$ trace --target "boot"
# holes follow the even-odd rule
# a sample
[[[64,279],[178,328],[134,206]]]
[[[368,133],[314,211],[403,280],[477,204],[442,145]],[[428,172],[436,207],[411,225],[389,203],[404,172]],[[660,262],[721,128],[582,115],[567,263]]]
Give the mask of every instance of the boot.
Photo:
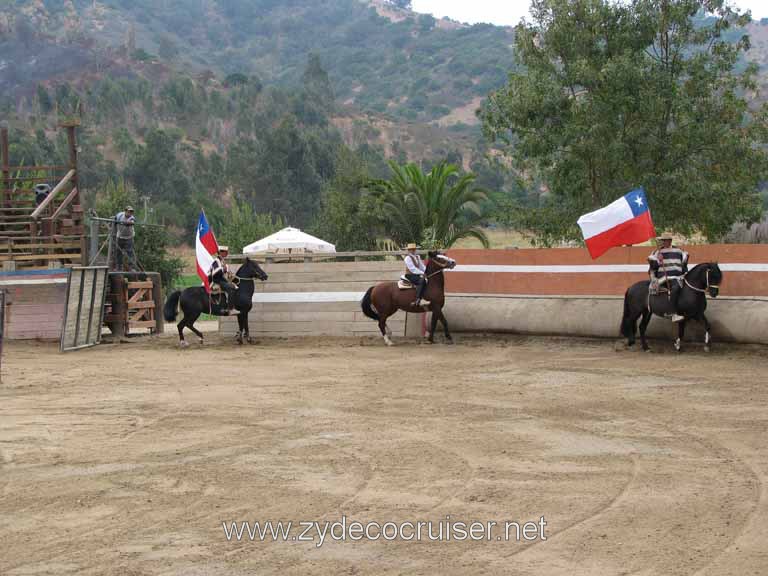
[[[417,307],[421,306],[421,301],[423,297],[423,293],[425,290],[426,283],[423,279],[417,288],[416,298],[411,304],[412,306]]]
[[[675,281],[671,283],[670,288],[670,301],[672,305],[673,311],[671,318],[673,322],[680,322],[686,318],[678,313],[678,303],[679,295],[681,288],[679,282]]]

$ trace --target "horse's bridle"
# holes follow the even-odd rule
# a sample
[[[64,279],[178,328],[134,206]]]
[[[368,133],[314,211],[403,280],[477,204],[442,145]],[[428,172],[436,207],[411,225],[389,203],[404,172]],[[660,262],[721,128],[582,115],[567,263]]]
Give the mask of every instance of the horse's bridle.
[[[439,269],[426,276],[426,280],[441,273],[445,271],[444,270],[450,266],[451,262],[446,262],[446,264],[440,264],[439,262],[435,261],[436,266],[440,267],[439,268]]]
[[[715,284],[710,284],[709,276],[711,269],[707,267],[706,274],[706,285],[703,289],[692,285],[687,278],[687,272],[683,278],[686,285],[691,289],[697,292],[706,294],[709,290],[714,288],[719,290],[720,286]]]

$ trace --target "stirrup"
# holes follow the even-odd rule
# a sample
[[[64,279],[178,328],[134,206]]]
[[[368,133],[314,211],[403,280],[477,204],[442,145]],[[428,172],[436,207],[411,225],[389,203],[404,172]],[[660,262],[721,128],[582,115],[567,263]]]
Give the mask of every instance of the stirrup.
[[[685,320],[685,317],[681,315],[677,314],[672,314],[671,317],[672,322],[676,322],[675,323]]]

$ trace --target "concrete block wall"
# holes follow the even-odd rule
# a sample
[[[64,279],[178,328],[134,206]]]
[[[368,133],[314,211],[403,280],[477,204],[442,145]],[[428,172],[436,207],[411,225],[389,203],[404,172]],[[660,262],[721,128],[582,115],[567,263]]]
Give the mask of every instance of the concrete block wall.
[[[257,282],[253,308],[249,317],[251,336],[297,336],[302,335],[357,336],[380,335],[377,323],[363,315],[359,302],[368,288],[380,282],[396,280],[404,271],[404,264],[399,260],[371,262],[334,262],[267,264],[262,266],[269,275],[268,282]],[[388,324],[394,335],[403,336],[407,333],[414,335],[421,334],[421,315],[410,315],[400,312],[389,320]],[[237,328],[237,318],[220,318],[220,333],[227,336],[235,335]]]
[[[502,332],[609,337],[619,337],[624,292],[634,282],[647,279],[647,256],[653,248],[647,247],[615,248],[594,262],[585,249],[453,250],[448,253],[457,260],[458,266],[446,274],[447,301],[445,311],[453,332]],[[258,283],[250,320],[252,334],[284,336],[324,334],[342,336],[379,335],[376,323],[363,317],[358,302],[369,287],[379,282],[396,280],[404,270],[402,261],[393,260],[384,262],[332,262],[264,265],[271,278],[265,283]],[[768,245],[702,245],[685,248],[691,253],[691,264],[718,260],[725,276],[718,299],[710,299],[708,315],[713,324],[713,339],[768,343]],[[389,323],[395,335],[422,335],[422,315],[406,315],[400,311]],[[649,335],[662,337],[670,336],[677,331],[671,322],[657,318],[652,321]],[[235,334],[236,319],[223,319],[220,325],[223,334]],[[692,323],[689,330],[691,338],[699,338],[702,330]]]

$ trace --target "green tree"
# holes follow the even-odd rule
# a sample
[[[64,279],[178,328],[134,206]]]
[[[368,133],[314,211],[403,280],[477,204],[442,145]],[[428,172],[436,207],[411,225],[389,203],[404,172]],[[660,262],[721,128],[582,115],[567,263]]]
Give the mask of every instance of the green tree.
[[[275,217],[271,214],[259,214],[255,213],[252,206],[247,202],[235,199],[228,214],[216,223],[215,227],[219,244],[229,246],[231,253],[242,253],[242,249],[247,245],[284,228],[284,222],[280,216]]]
[[[144,270],[160,273],[164,288],[171,287],[182,271],[185,263],[179,258],[171,255],[169,251],[171,240],[169,233],[164,227],[148,227],[138,226],[135,234],[134,248],[137,261]],[[116,181],[108,181],[101,192],[97,197],[96,210],[101,217],[111,218],[124,209],[129,205],[137,205],[138,196],[136,191],[125,179]],[[147,214],[137,213],[137,220],[141,222],[146,220]]]
[[[336,172],[333,178],[323,191],[320,211],[312,230],[313,234],[336,245],[337,251],[374,250],[376,246],[376,239],[378,224],[368,198],[364,193],[370,179],[367,165],[359,156],[345,147],[341,147],[336,159]]]
[[[719,0],[636,0],[630,4],[603,0],[533,0],[531,21],[516,27],[516,53],[523,69],[511,72],[507,86],[491,95],[481,114],[487,136],[503,141],[519,173],[542,179],[551,192],[547,202],[527,219],[543,242],[579,237],[575,222],[580,214],[608,203],[635,186],[643,185],[649,194],[654,219],[659,229],[671,229],[686,234],[698,231],[713,239],[722,236],[736,220],[753,220],[760,215],[758,181],[766,168],[766,108],[751,113],[743,94],[755,88],[755,66],[749,65],[739,72],[740,57],[749,47],[748,36],[729,43],[724,37],[733,27],[742,27],[750,20]],[[705,20],[693,17],[704,12],[713,15]]]
[[[392,240],[401,245],[411,242],[419,242],[427,248],[448,248],[461,238],[477,238],[485,247],[489,246],[488,238],[479,226],[483,216],[481,206],[487,199],[486,193],[472,186],[476,177],[472,174],[459,174],[458,168],[454,165],[441,162],[426,174],[415,164],[400,165],[389,163],[393,174],[391,180],[373,182],[373,193],[377,201],[379,218],[387,234]]]
[[[317,101],[322,106],[325,111],[329,111],[333,110],[335,97],[332,85],[327,72],[323,67],[319,55],[315,53],[311,53],[308,57],[308,61],[302,79],[304,90],[307,97]]]

